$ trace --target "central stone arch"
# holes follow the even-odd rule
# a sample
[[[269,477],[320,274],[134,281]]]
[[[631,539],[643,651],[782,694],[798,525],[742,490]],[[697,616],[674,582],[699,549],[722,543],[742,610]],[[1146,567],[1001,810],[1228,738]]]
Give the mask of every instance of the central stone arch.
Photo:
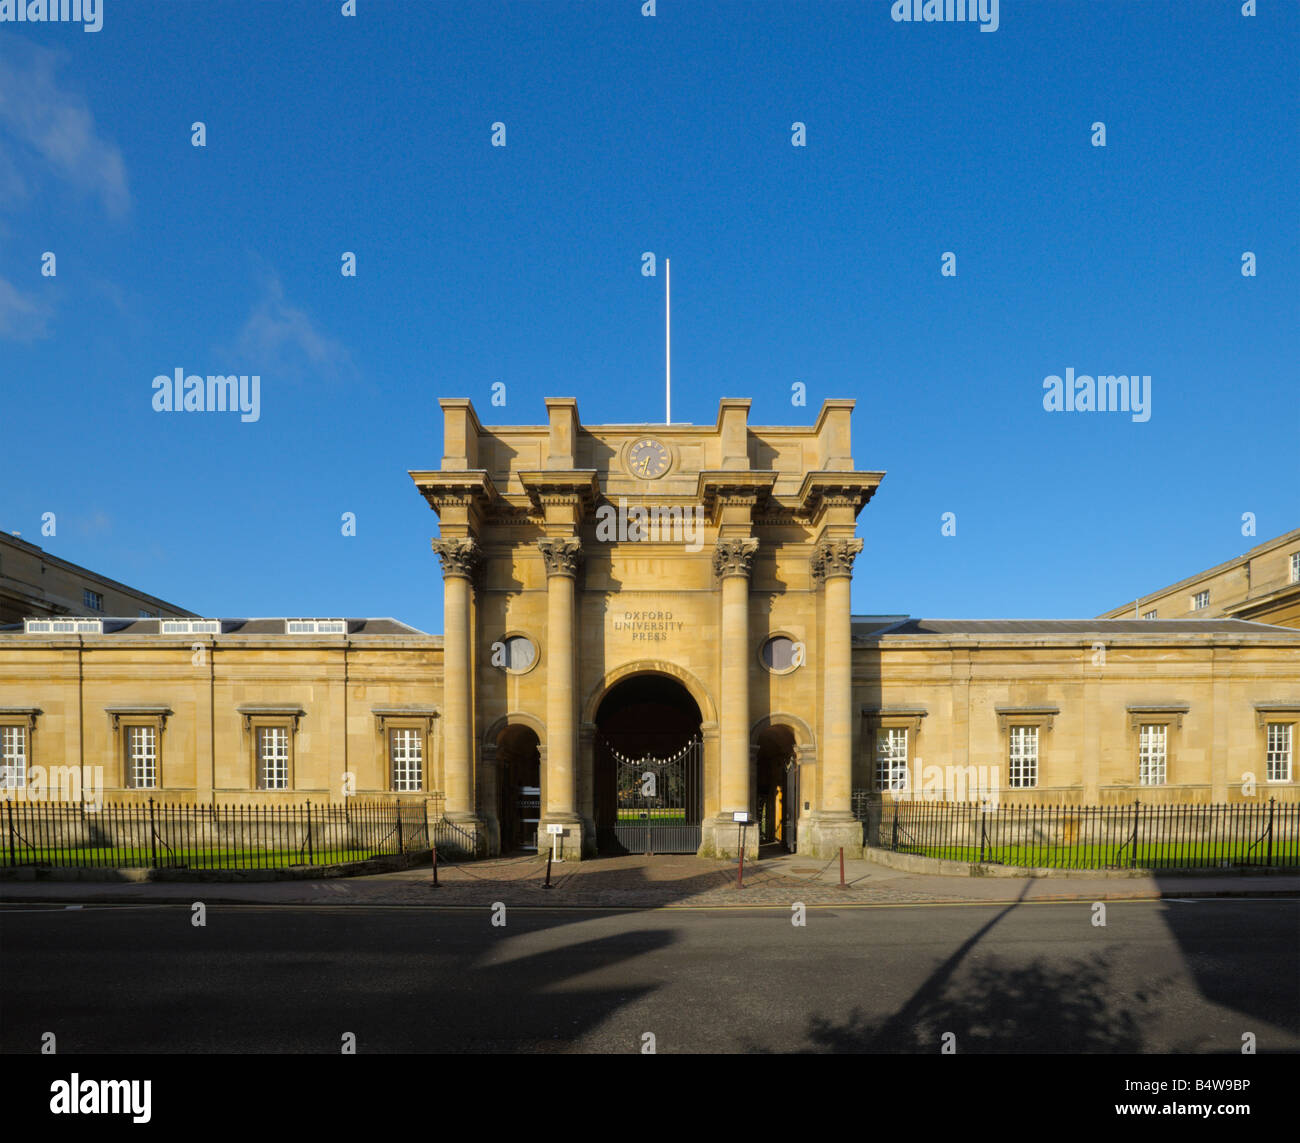
[[[582,724],[594,725],[596,713],[601,703],[612,688],[626,678],[640,674],[659,674],[668,676],[680,682],[690,694],[698,706],[704,725],[717,723],[717,711],[710,694],[698,677],[671,661],[646,659],[625,663],[607,672],[599,683],[588,695],[582,711]]]
[[[584,701],[581,727],[584,809],[594,824],[599,852],[627,853],[699,852],[706,801],[708,759],[717,749],[716,706],[700,680],[679,665],[662,660],[637,660],[609,670]]]

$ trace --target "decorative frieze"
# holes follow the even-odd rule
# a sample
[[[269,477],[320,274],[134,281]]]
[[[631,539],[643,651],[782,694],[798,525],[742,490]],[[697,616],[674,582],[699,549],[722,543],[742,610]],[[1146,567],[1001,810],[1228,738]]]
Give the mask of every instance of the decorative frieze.
[[[713,565],[714,574],[719,578],[731,576],[750,576],[753,560],[758,547],[757,538],[750,538],[719,540],[715,546]]]
[[[431,547],[441,560],[444,578],[456,576],[472,580],[483,559],[483,552],[477,541],[471,538],[456,538],[452,539],[434,539]]]
[[[862,539],[828,540],[818,545],[812,557],[812,573],[815,582],[821,583],[830,578],[838,576],[851,577],[854,560],[864,547]]]
[[[576,538],[548,538],[537,541],[537,546],[541,553],[545,562],[548,577],[558,575],[576,578],[582,562],[581,541]]]

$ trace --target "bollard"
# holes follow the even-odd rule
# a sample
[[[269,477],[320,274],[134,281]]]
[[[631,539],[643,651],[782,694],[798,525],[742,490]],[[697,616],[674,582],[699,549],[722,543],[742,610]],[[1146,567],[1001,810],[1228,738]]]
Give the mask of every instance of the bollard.
[[[845,881],[844,856],[843,847],[839,847],[840,879],[839,887],[843,889],[847,888]]]
[[[551,883],[551,867],[554,848],[548,850],[547,861],[546,876],[544,888],[548,889],[552,888]]]
[[[438,873],[438,863],[436,845],[436,841],[431,843],[432,853],[432,869],[433,875],[431,888],[439,888]]]
[[[738,891],[743,889],[743,877],[744,855],[745,850],[744,843],[744,833],[745,827],[743,823],[740,828],[739,856],[738,873]]]

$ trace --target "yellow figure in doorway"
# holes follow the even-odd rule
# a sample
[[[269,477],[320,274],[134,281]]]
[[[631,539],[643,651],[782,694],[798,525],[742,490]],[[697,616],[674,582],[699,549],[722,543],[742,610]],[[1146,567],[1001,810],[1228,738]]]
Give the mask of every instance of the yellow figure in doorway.
[[[775,840],[779,841],[783,840],[783,793],[782,788],[778,786],[775,793],[775,811],[774,832]]]

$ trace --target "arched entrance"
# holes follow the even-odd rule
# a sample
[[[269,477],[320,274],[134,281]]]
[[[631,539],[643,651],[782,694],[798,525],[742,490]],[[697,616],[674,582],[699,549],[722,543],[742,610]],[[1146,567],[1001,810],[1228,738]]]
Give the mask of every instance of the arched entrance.
[[[501,832],[501,852],[534,851],[538,849],[538,827],[541,805],[539,741],[536,732],[526,724],[511,724],[502,731],[497,741],[497,760],[499,765],[498,810]]]
[[[768,726],[756,735],[756,778],[760,844],[778,844],[789,853],[796,850],[796,830],[799,813],[799,769],[795,735],[789,726],[779,724]]]
[[[602,853],[695,853],[699,849],[703,808],[703,759],[700,709],[683,683],[666,675],[647,673],[626,677],[610,688],[596,711],[594,749],[594,808],[598,850]]]

